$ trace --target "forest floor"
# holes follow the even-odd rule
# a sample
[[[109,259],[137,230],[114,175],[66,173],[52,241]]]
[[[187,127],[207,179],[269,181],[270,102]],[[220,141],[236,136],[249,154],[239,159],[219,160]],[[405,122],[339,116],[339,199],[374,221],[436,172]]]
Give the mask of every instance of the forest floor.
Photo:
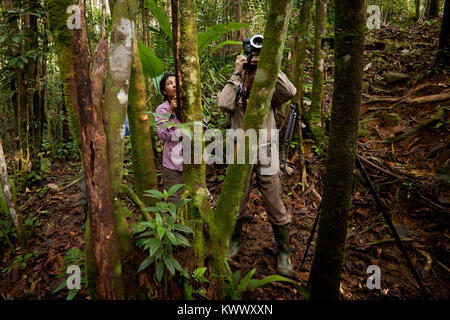
[[[404,240],[408,253],[432,299],[449,299],[450,245],[449,238],[450,188],[448,115],[428,121],[438,116],[437,107],[449,107],[449,97],[441,101],[425,101],[442,98],[449,91],[449,75],[425,76],[432,65],[438,42],[438,20],[429,23],[419,22],[407,27],[390,26],[371,32],[370,37],[386,44],[384,50],[366,50],[364,94],[358,142],[358,154],[368,161],[363,162],[381,198],[387,206],[396,228]],[[0,293],[3,299],[57,299],[66,297],[66,290],[51,294],[61,281],[57,276],[65,266],[64,255],[72,248],[84,248],[84,232],[80,229],[84,222],[78,183],[59,193],[44,187],[49,184],[67,185],[79,176],[79,163],[70,160],[54,163],[44,185],[38,185],[19,198],[22,213],[32,213],[35,219],[29,223],[33,233],[30,242],[30,252],[36,252],[26,261],[19,261],[13,249],[4,253],[0,262]],[[355,171],[356,182],[348,228],[348,245],[344,262],[341,286],[341,298],[346,299],[421,299],[420,290],[400,251],[394,242],[381,213],[375,205],[373,198],[359,173]],[[314,250],[314,240],[304,266],[300,265],[316,214],[319,201],[314,195],[313,189],[322,194],[323,188],[320,176],[324,173],[325,157],[308,141],[305,145],[305,159],[308,166],[308,182],[311,187],[302,192],[298,164],[291,162],[293,173],[283,175],[283,200],[292,217],[290,233],[291,257],[295,272],[294,278],[301,284],[306,286]],[[242,250],[230,263],[232,270],[240,270],[244,274],[256,267],[255,278],[276,274],[276,243],[260,196],[254,183],[248,203]],[[290,284],[272,283],[244,295],[243,299],[304,299]],[[221,186],[219,177],[225,175],[225,167],[208,167],[207,182],[213,198],[217,199]],[[381,268],[381,290],[368,290],[366,269],[372,264]],[[397,137],[422,124],[423,128],[397,142],[387,142],[390,137]],[[325,95],[326,108],[330,107],[332,87],[329,80]],[[385,117],[389,113],[398,114],[400,122],[393,125]],[[331,59],[327,59],[327,77],[332,79]],[[87,291],[82,289],[76,299],[89,299]],[[412,99],[425,96],[434,96],[421,101]]]

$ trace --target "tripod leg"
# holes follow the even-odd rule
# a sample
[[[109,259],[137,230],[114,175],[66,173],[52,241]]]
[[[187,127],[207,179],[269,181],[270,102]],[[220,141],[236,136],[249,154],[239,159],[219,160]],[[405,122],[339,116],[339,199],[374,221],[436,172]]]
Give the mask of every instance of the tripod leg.
[[[288,124],[286,129],[284,141],[282,151],[280,155],[280,169],[283,163],[283,160],[286,148],[287,141],[289,136],[289,132],[292,125],[292,121],[291,121],[293,114],[292,116],[292,111],[289,115],[289,117]]]
[[[313,228],[312,228],[310,236],[307,242],[307,244],[303,258],[300,266],[303,267],[305,261],[311,244],[314,236],[317,225],[319,220],[320,210],[321,207],[319,207],[318,212],[316,216],[315,220],[313,224]]]
[[[368,186],[370,191],[374,197],[377,206],[381,212],[390,229],[391,233],[393,236],[400,250],[404,256],[410,269],[414,276],[423,294],[424,298],[428,300],[428,295],[418,274],[414,266],[411,261],[409,256],[401,240],[399,235],[392,222],[388,214],[386,206],[380,200],[377,193],[360,160],[358,155],[356,155],[356,163]]]

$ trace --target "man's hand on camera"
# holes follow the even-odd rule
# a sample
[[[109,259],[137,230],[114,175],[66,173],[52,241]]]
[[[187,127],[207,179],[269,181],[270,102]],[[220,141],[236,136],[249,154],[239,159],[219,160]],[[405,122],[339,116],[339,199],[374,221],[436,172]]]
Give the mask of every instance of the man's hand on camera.
[[[246,56],[242,55],[238,55],[236,59],[236,63],[235,72],[237,72],[241,74],[241,78],[243,75],[243,71],[244,71],[243,67],[246,62],[247,64],[247,60]]]

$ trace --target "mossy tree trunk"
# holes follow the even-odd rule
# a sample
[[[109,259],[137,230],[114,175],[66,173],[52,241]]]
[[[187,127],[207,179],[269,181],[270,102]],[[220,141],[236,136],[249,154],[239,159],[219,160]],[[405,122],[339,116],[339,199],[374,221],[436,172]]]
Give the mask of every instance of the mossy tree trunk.
[[[26,235],[24,230],[22,218],[19,211],[17,209],[10,182],[9,181],[6,162],[1,140],[0,141],[0,185],[1,189],[0,191],[3,195],[7,205],[9,213],[11,217],[18,236],[19,245],[23,255],[27,250],[27,242]]]
[[[296,50],[296,58],[294,64],[293,86],[297,88],[296,94],[292,100],[292,103],[297,103],[298,122],[297,127],[298,132],[297,137],[298,138],[297,145],[297,153],[299,157],[302,170],[302,190],[304,190],[306,182],[306,169],[303,154],[304,156],[302,133],[302,115],[304,110],[303,97],[304,72],[306,64],[306,52],[308,41],[308,32],[310,24],[310,13],[313,2],[312,0],[304,0],[300,9],[298,33],[298,40]]]
[[[107,145],[104,127],[92,100],[92,94],[90,72],[90,59],[88,49],[88,42],[86,29],[85,8],[84,2],[80,1],[79,5],[81,13],[81,29],[73,29],[73,66],[76,71],[75,76],[81,133],[81,144],[85,174],[89,213],[89,225],[97,271],[97,293],[99,299],[121,299],[125,298],[124,284],[122,280],[122,269],[119,251],[119,244],[116,232],[114,201],[112,197],[111,186],[108,170]]]
[[[67,26],[67,21],[70,15],[67,12],[68,7],[74,4],[74,0],[46,0],[45,3],[49,16],[49,29],[53,37],[54,48],[57,56],[59,69],[63,85],[64,103],[67,109],[70,131],[75,144],[79,150],[82,164],[84,172],[83,148],[81,148],[80,123],[80,112],[78,104],[77,90],[75,80],[73,48],[72,47],[72,32]],[[85,235],[86,251],[85,250],[88,281],[91,296],[96,297],[96,277],[97,277],[95,256],[94,254],[91,233],[90,220],[88,216]],[[95,99],[93,100],[95,113],[99,116],[99,106],[95,105]],[[95,84],[94,79],[94,95],[96,95]],[[98,120],[103,124],[101,117]],[[100,92],[103,94],[103,87]],[[47,128],[51,131],[51,127]]]
[[[449,68],[450,64],[450,0],[445,0],[444,7],[444,14],[442,22],[439,43],[439,48],[436,57],[435,64],[437,68],[441,69],[445,68]]]
[[[128,115],[131,137],[132,156],[133,162],[136,192],[139,198],[148,206],[154,206],[157,199],[150,197],[143,197],[144,191],[158,188],[154,158],[150,125],[150,118],[154,115],[144,114],[147,110],[146,103],[146,91],[145,80],[142,71],[142,66],[138,52],[137,37],[137,31],[135,31],[133,46],[133,57],[130,84],[130,95],[128,103]]]
[[[264,45],[262,49],[254,83],[252,89],[247,108],[243,121],[243,131],[250,129],[258,130],[263,127],[267,119],[268,114],[282,58],[288,23],[292,8],[293,1],[277,0],[272,0],[271,3],[264,35]],[[228,169],[226,178],[214,214],[214,220],[210,225],[209,232],[212,244],[213,262],[214,271],[217,276],[216,292],[217,298],[223,298],[224,292],[224,266],[226,250],[233,231],[246,186],[253,168],[253,164],[231,164]],[[249,148],[247,142],[245,147],[247,155]]]
[[[108,167],[112,196],[115,208],[115,222],[120,248],[124,280],[127,284],[125,296],[131,299],[138,298],[141,293],[139,289],[137,278],[137,261],[136,256],[137,252],[130,234],[121,202],[119,198],[119,191],[122,179],[124,155],[125,127],[127,108],[129,100],[130,79],[132,64],[132,55],[135,30],[135,21],[137,10],[136,0],[116,0],[109,3],[112,7],[112,29],[110,39],[110,46],[107,59],[107,70],[105,82],[105,87],[103,113],[107,143]]]
[[[70,128],[73,139],[77,147],[80,148],[79,110],[74,79],[73,57],[72,46],[72,32],[67,26],[67,20],[69,16],[67,13],[67,8],[75,3],[73,0],[45,0],[46,7],[49,15],[49,30],[53,37],[54,48],[58,59],[58,64],[63,84],[64,92],[65,104],[67,108]]]
[[[321,43],[325,33],[327,6],[328,0],[317,0],[316,3],[315,17],[314,22],[315,28],[314,51],[313,87],[311,108],[305,112],[305,118],[312,134],[314,140],[318,143],[322,143],[325,139],[321,116],[322,112],[324,78],[324,64],[325,52],[322,48]]]
[[[340,277],[346,244],[348,215],[351,205],[353,174],[355,159],[363,69],[364,31],[364,0],[335,0],[335,75],[333,101],[331,118],[330,139],[324,183],[324,193],[320,215],[318,236],[315,255],[311,272],[311,299],[337,300],[339,296]]]
[[[183,163],[183,181],[185,185],[184,196],[193,200],[188,204],[185,216],[186,222],[194,229],[193,244],[193,252],[194,256],[191,267],[203,265],[205,256],[204,237],[204,224],[212,214],[212,210],[207,195],[205,164],[202,157],[205,143],[203,133],[203,116],[201,96],[200,70],[197,47],[196,14],[197,7],[195,0],[183,0],[179,2],[178,20],[180,27],[180,38],[179,53],[182,84],[182,112],[185,122],[194,122],[191,144],[193,152],[192,153],[191,164]],[[196,157],[194,146],[199,146],[198,150],[200,154]]]

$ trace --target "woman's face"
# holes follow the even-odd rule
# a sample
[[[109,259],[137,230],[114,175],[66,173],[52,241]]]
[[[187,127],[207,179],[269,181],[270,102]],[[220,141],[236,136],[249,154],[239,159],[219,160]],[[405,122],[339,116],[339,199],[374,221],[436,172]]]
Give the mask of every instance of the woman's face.
[[[173,99],[172,98],[176,96],[176,78],[173,76],[169,76],[171,77],[168,77],[165,83],[165,89],[163,92],[168,98],[169,101]]]

